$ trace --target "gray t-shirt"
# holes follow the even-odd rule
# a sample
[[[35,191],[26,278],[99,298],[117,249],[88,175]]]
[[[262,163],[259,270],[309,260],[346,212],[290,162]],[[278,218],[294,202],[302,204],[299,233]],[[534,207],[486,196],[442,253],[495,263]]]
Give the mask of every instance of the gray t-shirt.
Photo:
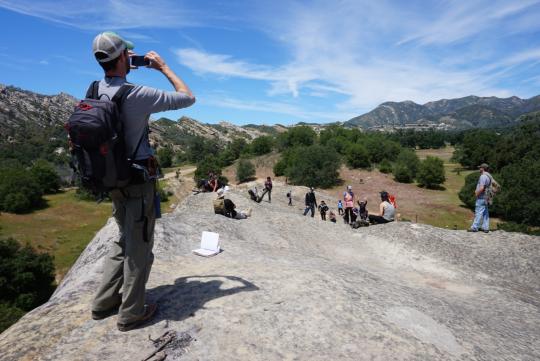
[[[184,93],[173,91],[165,91],[145,86],[135,85],[128,94],[122,106],[122,120],[125,126],[125,133],[126,149],[129,157],[133,154],[141,137],[144,136],[135,157],[136,160],[146,159],[154,154],[154,150],[150,146],[148,136],[148,125],[150,114],[165,111],[178,109],[188,107],[194,103],[195,99]],[[98,93],[101,99],[112,99],[120,87],[127,82],[125,78],[119,77],[105,77],[99,84],[99,89]]]
[[[477,191],[482,188],[483,185],[484,189],[477,197],[477,199],[481,199],[485,197],[485,191],[487,187],[491,184],[491,180],[490,176],[488,172],[484,172],[479,178],[476,188],[476,192]]]
[[[388,221],[393,221],[395,217],[395,207],[389,202],[385,201],[384,204],[383,218],[387,220]]]

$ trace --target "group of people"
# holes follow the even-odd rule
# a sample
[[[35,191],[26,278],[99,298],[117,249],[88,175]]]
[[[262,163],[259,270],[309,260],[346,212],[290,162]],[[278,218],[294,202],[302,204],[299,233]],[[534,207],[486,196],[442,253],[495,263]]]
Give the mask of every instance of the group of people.
[[[367,199],[357,200],[350,184],[343,194],[343,200],[338,200],[337,207],[338,211],[338,215],[343,217],[344,223],[350,225],[355,228],[366,225],[373,224],[379,224],[388,223],[394,221],[396,208],[395,203],[391,201],[389,193],[385,191],[380,192],[381,200],[379,207],[379,212],[376,214],[369,214],[367,207]],[[315,209],[318,209],[322,220],[326,221],[326,215],[329,211],[329,221],[336,223],[337,219],[335,212],[330,209],[324,200],[317,206],[316,195],[312,186],[305,196],[305,207],[303,215],[306,216],[309,212],[313,218],[315,214]],[[354,206],[356,201],[357,207]],[[288,197],[291,195],[288,192]]]

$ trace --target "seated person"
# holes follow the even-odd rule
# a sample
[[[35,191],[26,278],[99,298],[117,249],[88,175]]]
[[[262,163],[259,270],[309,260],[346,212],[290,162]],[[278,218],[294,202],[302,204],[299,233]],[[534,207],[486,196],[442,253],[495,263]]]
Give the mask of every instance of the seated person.
[[[375,215],[369,214],[369,222],[373,224],[379,224],[386,223],[394,221],[395,212],[395,208],[389,201],[389,194],[385,191],[380,192],[381,197],[381,201],[379,209],[379,214]]]
[[[336,216],[334,212],[332,211],[330,211],[329,214],[329,219],[332,223],[336,223]]]
[[[368,211],[366,207],[367,207],[367,199],[363,199],[362,201],[358,201],[358,215],[361,221],[362,220],[368,220]]]
[[[225,199],[225,195],[228,190],[228,186],[223,187],[225,188],[220,188],[217,192],[217,198],[213,201],[214,210],[215,214],[220,214],[225,216],[229,218],[240,219],[245,219],[251,215],[251,208],[247,211],[237,212],[235,208],[236,208],[235,204],[229,199]]]

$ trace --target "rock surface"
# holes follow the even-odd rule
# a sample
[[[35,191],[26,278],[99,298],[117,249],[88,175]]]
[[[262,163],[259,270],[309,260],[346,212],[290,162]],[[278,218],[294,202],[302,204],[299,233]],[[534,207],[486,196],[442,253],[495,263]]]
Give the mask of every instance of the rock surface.
[[[157,316],[142,328],[125,333],[117,331],[115,315],[99,322],[90,319],[90,304],[102,271],[103,257],[118,230],[112,220],[98,233],[60,285],[50,301],[29,313],[0,336],[0,360],[141,360],[153,347],[148,337],[156,338],[169,329],[188,336],[176,350],[168,349],[168,360],[539,360],[540,354],[540,238],[502,232],[472,234],[404,222],[352,230],[345,226],[302,216],[300,198],[292,208],[286,205],[285,188],[276,185],[273,202],[254,203],[244,197],[245,191],[239,188],[229,195],[239,209],[253,207],[253,217],[239,221],[212,214],[213,193],[190,196],[172,213],[158,221],[154,249],[156,258],[147,287],[148,299],[159,304]],[[224,251],[212,258],[200,258],[190,252],[198,246],[202,230],[219,232]],[[294,188],[295,195],[303,195],[304,189]]]

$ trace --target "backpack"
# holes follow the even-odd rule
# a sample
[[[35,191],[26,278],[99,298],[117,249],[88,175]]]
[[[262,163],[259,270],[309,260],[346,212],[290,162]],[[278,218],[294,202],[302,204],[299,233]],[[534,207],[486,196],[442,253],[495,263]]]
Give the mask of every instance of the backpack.
[[[490,183],[485,190],[485,198],[488,204],[491,205],[493,204],[493,199],[497,193],[499,193],[501,189],[501,185],[490,175],[492,174],[487,173],[488,176],[490,180]]]
[[[389,194],[388,197],[388,202],[393,205],[393,206],[396,210],[398,207],[397,208],[396,196],[391,194]]]
[[[225,203],[223,198],[218,198],[213,201],[214,210],[215,214],[219,214],[224,215],[226,214],[225,209]]]
[[[133,85],[125,84],[120,88],[111,100],[98,98],[99,81],[94,81],[88,89],[85,99],[80,101],[75,107],[74,111],[68,120],[65,126],[73,159],[76,167],[81,186],[92,193],[101,197],[110,190],[128,185],[132,172],[133,159],[144,137],[144,133],[138,143],[134,153],[129,158],[126,152],[126,148],[124,136],[124,126],[120,118],[122,104]]]

